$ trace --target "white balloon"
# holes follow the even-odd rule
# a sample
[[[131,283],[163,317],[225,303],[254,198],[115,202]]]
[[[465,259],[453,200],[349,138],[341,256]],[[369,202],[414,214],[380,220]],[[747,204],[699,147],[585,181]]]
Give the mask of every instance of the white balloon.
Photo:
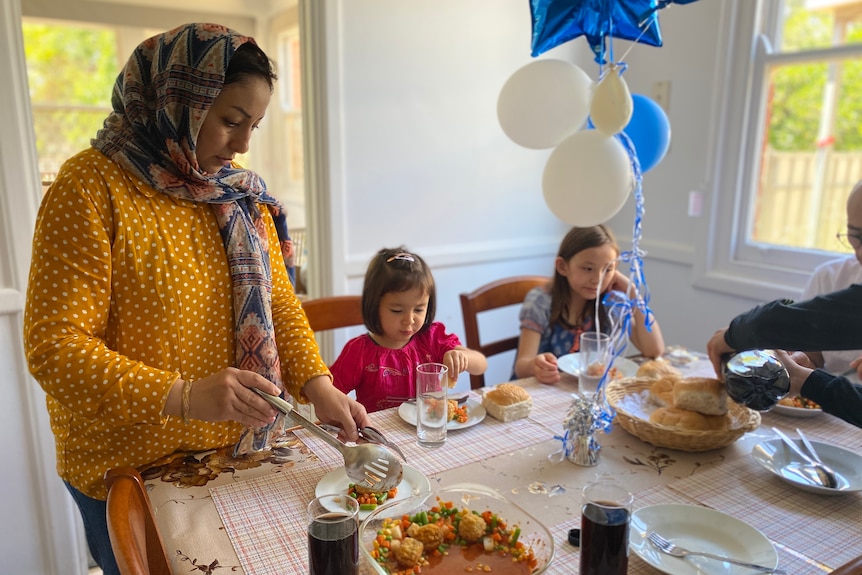
[[[571,225],[583,227],[595,225],[606,222],[622,208],[633,186],[634,179],[628,154],[616,138],[606,136],[596,130],[584,130],[569,136],[552,152],[545,166],[542,184],[546,204],[559,219]]]
[[[598,83],[593,96],[590,108],[590,120],[595,128],[606,135],[611,136],[621,131],[630,121],[633,111],[633,101],[625,80],[620,75],[620,69],[612,63],[610,68]]]
[[[544,59],[532,62],[518,69],[506,82],[501,90],[497,104],[497,113],[500,124],[507,136],[517,144],[532,149],[542,149],[554,147],[567,136],[579,129],[584,123],[589,112],[593,81],[581,68],[563,60]]]

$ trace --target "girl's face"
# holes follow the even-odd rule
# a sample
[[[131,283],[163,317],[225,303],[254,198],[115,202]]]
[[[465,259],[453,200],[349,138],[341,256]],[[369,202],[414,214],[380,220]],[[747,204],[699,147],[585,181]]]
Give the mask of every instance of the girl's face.
[[[579,252],[567,261],[560,257],[555,258],[556,272],[566,278],[572,295],[585,300],[594,300],[597,296],[597,289],[601,281],[600,293],[604,293],[611,284],[616,266],[617,252],[611,244],[586,249]]]
[[[226,85],[216,99],[205,117],[197,139],[196,152],[200,170],[212,174],[218,173],[223,167],[229,166],[235,155],[247,152],[252,132],[256,129],[263,118],[271,97],[270,87],[264,79],[254,76],[249,76],[240,81]]]
[[[410,340],[424,325],[430,296],[418,287],[404,292],[388,292],[381,299],[379,310],[380,322],[384,333],[378,334],[377,343],[382,346],[392,349],[399,349],[406,345]]]

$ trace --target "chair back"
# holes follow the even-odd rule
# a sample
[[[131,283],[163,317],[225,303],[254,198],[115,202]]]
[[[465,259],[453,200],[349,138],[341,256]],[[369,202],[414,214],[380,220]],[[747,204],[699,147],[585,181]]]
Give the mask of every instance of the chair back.
[[[362,313],[361,296],[357,295],[345,295],[316,298],[303,301],[302,306],[308,319],[311,329],[315,332],[359,325],[364,325]]]
[[[155,520],[154,513],[145,489],[143,480],[137,470],[131,467],[122,467],[108,470],[104,478],[108,488],[106,520],[111,544],[121,575],[172,575],[169,562],[160,533]]]
[[[470,293],[461,294],[460,297],[466,341],[466,347],[479,351],[488,357],[517,348],[519,335],[498,339],[483,344],[480,337],[478,316],[480,313],[522,303],[527,293],[535,287],[546,285],[550,280],[548,276],[526,275],[504,278],[484,285]],[[485,379],[483,375],[470,375],[472,389],[484,387]]]

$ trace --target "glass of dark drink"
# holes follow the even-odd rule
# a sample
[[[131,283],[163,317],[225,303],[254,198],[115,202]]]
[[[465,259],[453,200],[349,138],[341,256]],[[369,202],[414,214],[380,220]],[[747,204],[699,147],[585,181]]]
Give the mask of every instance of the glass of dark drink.
[[[320,496],[308,503],[308,551],[310,575],[358,575],[359,553],[359,502],[345,493]]]
[[[629,544],[629,529],[633,498],[632,494],[617,484],[607,482],[589,483],[583,490],[580,548],[580,575],[627,575]]]

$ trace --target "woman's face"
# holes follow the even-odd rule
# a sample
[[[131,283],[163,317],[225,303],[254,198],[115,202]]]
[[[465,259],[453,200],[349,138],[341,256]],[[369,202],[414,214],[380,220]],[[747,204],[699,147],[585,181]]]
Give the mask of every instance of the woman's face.
[[[229,164],[235,155],[247,152],[252,131],[256,129],[264,116],[271,97],[270,87],[264,79],[254,76],[248,76],[239,82],[235,82],[225,86],[206,115],[197,139],[196,154],[200,170],[213,175]]]
[[[604,293],[608,288],[613,278],[616,267],[617,252],[610,243],[601,246],[582,250],[567,261],[559,257],[556,261],[556,271],[567,279],[570,289],[573,294],[585,300],[593,300],[597,298],[597,293]]]

